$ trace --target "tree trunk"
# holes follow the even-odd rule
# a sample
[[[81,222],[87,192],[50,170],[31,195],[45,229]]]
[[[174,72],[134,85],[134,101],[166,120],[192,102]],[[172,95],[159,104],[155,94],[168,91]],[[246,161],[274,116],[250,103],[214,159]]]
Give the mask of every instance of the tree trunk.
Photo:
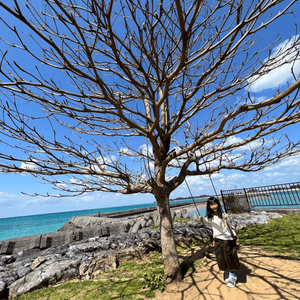
[[[171,274],[172,281],[178,282],[182,280],[182,275],[178,257],[176,245],[173,232],[173,221],[172,221],[168,195],[164,195],[158,199],[156,199],[159,217],[161,238],[162,256],[164,267],[164,274]]]

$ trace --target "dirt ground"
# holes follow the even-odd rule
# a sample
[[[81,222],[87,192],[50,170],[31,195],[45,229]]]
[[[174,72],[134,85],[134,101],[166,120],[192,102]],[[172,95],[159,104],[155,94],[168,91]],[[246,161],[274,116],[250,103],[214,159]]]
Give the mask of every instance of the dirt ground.
[[[258,300],[262,299],[266,300],[285,299],[300,299],[300,260],[292,259],[288,257],[280,257],[273,253],[269,253],[263,250],[247,246],[243,246],[239,253],[239,257],[242,269],[236,272],[238,278],[236,288],[229,288],[223,280],[224,272],[219,270],[213,252],[207,260],[207,263],[203,263],[201,267],[188,272],[186,274],[183,281],[180,285],[169,284],[164,292],[157,292],[155,300],[212,300],[244,300],[249,299]],[[183,256],[186,257],[187,264],[191,261],[203,258],[203,249],[199,248],[195,248],[190,252],[182,252]]]

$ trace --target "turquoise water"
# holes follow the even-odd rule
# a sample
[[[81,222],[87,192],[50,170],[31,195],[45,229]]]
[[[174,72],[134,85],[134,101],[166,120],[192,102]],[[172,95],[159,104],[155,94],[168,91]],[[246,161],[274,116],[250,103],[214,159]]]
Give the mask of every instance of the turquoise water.
[[[38,234],[43,234],[56,231],[60,228],[66,223],[74,216],[84,216],[89,215],[96,214],[100,211],[104,213],[119,211],[124,211],[133,209],[150,207],[154,207],[157,205],[154,203],[147,203],[149,204],[144,204],[123,206],[95,209],[75,211],[46,214],[19,217],[5,218],[0,218],[0,242],[10,238],[20,237]],[[176,201],[176,203],[193,203],[192,200],[183,200],[181,201]],[[204,216],[205,212],[201,210],[200,214]],[[188,212],[191,214],[194,212],[193,210]],[[194,199],[197,200],[205,200],[205,198],[201,199]],[[200,206],[199,209],[200,212]]]
[[[300,208],[300,190],[295,190],[291,191],[262,191],[260,192],[267,194],[262,196],[258,192],[257,194],[253,193],[247,193],[251,206],[255,209],[268,208]]]

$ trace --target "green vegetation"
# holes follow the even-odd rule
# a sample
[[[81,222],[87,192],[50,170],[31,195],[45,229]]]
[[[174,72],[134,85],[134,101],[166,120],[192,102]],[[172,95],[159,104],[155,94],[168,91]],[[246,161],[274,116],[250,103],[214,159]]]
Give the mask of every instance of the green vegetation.
[[[287,255],[293,258],[300,258],[300,215],[289,215],[284,217],[276,219],[272,219],[268,224],[264,225],[256,225],[248,227],[242,230],[238,230],[237,232],[240,238],[240,245],[251,245],[262,248],[270,252],[278,253],[281,255]]]

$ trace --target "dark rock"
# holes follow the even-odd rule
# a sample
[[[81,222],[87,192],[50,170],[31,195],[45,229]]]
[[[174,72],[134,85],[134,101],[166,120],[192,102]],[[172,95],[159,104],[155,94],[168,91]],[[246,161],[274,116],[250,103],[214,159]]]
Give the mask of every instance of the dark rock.
[[[7,286],[6,282],[0,280],[0,297],[3,298],[1,297],[5,294]]]
[[[16,261],[16,255],[0,255],[0,261],[6,264],[8,264],[12,263]]]
[[[12,271],[7,271],[9,272],[1,272],[0,275],[0,281],[2,281],[6,283],[8,285],[12,284],[14,282],[18,279],[18,276],[16,272]]]
[[[63,245],[63,246],[52,247],[44,250],[39,254],[45,257],[53,255],[61,255],[61,256],[65,255],[65,254],[69,249],[67,245]]]
[[[65,270],[62,274],[61,278],[59,280],[61,283],[67,280],[70,280],[75,278],[78,277],[79,273],[79,271],[77,267],[73,267],[75,268],[72,268]]]
[[[35,258],[41,253],[41,249],[27,249],[25,250],[24,250],[20,252],[18,252],[16,256],[16,260],[17,262],[25,260],[32,258],[34,259]]]
[[[149,251],[160,251],[161,249],[157,242],[153,240],[147,240],[145,244],[144,245],[147,249]]]
[[[188,226],[196,228],[200,227],[200,224],[196,221],[192,219],[193,220],[188,221],[187,224]]]
[[[146,240],[146,239],[150,238],[150,237],[149,233],[145,232],[143,232],[139,233],[139,234],[142,240]]]
[[[181,235],[185,235],[185,234],[187,231],[185,227],[180,227],[175,229],[174,228],[174,233],[177,234]]]

